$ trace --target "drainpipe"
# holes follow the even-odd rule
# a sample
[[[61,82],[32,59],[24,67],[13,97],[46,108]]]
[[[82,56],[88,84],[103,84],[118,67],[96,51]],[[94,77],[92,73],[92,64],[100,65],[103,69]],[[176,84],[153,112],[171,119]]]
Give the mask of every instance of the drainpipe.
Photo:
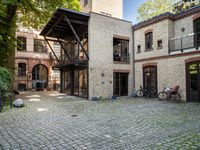
[[[135,87],[135,51],[134,38],[134,31],[132,27],[132,35],[133,47],[133,51],[131,52],[133,52],[132,56],[133,60],[132,59],[133,67],[133,87],[134,91],[133,91],[135,95],[136,90]],[[133,94],[133,93],[132,92],[132,94]]]

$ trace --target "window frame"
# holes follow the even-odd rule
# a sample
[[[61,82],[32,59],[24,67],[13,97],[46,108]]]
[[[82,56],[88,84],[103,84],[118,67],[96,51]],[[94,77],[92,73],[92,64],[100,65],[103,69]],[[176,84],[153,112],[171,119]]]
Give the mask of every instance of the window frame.
[[[113,38],[113,61],[116,62],[122,62],[129,63],[130,61],[130,51],[129,48],[130,50],[129,45],[130,41],[127,39],[122,39],[114,37]],[[117,60],[115,54],[115,50],[114,45],[115,47],[114,43],[115,45],[115,40],[120,42],[120,51],[118,55],[119,55],[119,60]],[[124,43],[122,42],[128,42],[126,43],[127,45],[126,49],[127,48],[126,50],[128,51],[126,52],[127,53],[123,52],[123,45]],[[126,58],[126,60],[122,60],[121,58],[123,57],[123,53],[127,55],[125,56]]]
[[[27,51],[27,38],[23,36],[17,36],[17,41],[18,39],[17,44],[17,51],[19,51],[23,52]],[[23,40],[24,40],[24,41],[23,42]]]
[[[141,53],[141,45],[137,45],[137,53]]]
[[[46,41],[42,39],[34,39],[34,52],[39,53],[48,53],[48,49]],[[43,50],[41,51],[38,49],[36,51],[36,46],[38,48],[39,47]],[[37,43],[41,42],[40,43],[40,44]],[[41,43],[42,43],[42,44],[41,45]]]
[[[22,77],[26,76],[26,75],[27,67],[26,69],[27,65],[26,63],[18,63],[18,76]],[[21,65],[21,66],[20,67],[20,65]],[[23,65],[24,65],[24,66],[23,67]]]
[[[163,47],[163,43],[162,39],[158,39],[160,40],[157,40],[157,47],[158,49],[162,49]],[[161,46],[159,46],[159,42],[161,42]]]
[[[27,85],[25,83],[19,83],[17,84],[17,89],[18,89],[18,91],[27,91]],[[23,88],[25,88],[23,89]],[[24,87],[23,86],[24,86]]]
[[[145,33],[145,51],[149,51],[153,50],[153,32],[149,32]],[[148,47],[148,45],[149,45],[149,46]]]

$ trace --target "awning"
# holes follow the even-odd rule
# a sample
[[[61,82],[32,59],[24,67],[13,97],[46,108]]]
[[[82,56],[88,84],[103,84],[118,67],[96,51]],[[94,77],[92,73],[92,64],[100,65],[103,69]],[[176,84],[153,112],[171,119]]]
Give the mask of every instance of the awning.
[[[58,8],[50,20],[43,29],[41,33],[39,34],[42,36],[51,37],[49,38],[54,38],[67,39],[71,37],[69,36],[73,36],[73,33],[69,25],[68,25],[65,17],[67,17],[77,33],[77,35],[82,35],[84,32],[85,28],[88,28],[88,22],[90,15],[87,13],[80,12],[64,8]]]
[[[81,42],[81,36],[82,36],[86,33],[84,32],[88,32],[88,21],[90,16],[88,13],[84,13],[68,9],[63,8],[59,8],[54,14],[50,20],[47,24],[43,29],[40,35],[44,37],[52,52],[60,66],[62,63],[56,55],[52,47],[49,42],[50,41],[55,41],[59,42],[61,46],[64,51],[64,55],[70,60],[70,56],[68,51],[63,44],[63,40],[64,41],[68,42],[72,40],[76,40],[79,45],[80,45],[81,49],[85,54],[87,58],[88,61],[89,59],[89,57],[87,52],[84,46]]]

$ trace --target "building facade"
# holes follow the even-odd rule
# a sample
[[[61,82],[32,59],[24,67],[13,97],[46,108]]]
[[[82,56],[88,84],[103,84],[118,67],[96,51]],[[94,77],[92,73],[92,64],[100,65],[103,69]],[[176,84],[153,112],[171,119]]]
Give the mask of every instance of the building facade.
[[[147,90],[153,89],[155,92],[155,96],[166,87],[171,87],[178,84],[180,87],[179,91],[181,95],[181,100],[186,101],[200,101],[200,53],[199,49],[200,43],[200,5],[196,6],[182,12],[176,14],[166,13],[156,16],[150,19],[132,26],[132,23],[121,19],[119,16],[110,15],[99,12],[92,12],[93,4],[94,1],[81,1],[88,13],[78,12],[67,9],[58,9],[54,15],[42,31],[40,35],[45,37],[46,41],[56,41],[62,46],[60,58],[53,52],[57,62],[54,68],[61,70],[61,92],[71,95],[83,97],[90,99],[96,97],[110,98],[114,96],[131,96],[141,86]]]
[[[139,89],[140,85],[141,85],[146,89],[152,88],[156,90],[156,94],[160,91],[165,87],[171,87],[175,85],[179,85],[180,87],[181,100],[188,101],[200,101],[200,53],[199,49],[200,17],[200,6],[197,6],[177,14],[165,13],[143,22],[133,26],[134,34],[134,41],[135,83],[135,89]]]
[[[61,54],[61,58],[58,62],[57,68],[61,69],[61,92],[90,99],[93,97],[99,97],[110,98],[113,96],[127,96],[133,94],[133,54],[132,23],[127,21],[93,12],[87,13],[83,13],[65,9],[58,9],[54,15],[57,19],[51,20],[41,33],[42,36],[46,37],[47,41],[52,39],[56,40],[61,39],[59,41],[63,48]]]
[[[123,18],[123,0],[108,0],[110,1],[106,0],[80,0],[81,7],[81,11],[86,12],[86,13],[93,12],[109,16],[121,19]]]
[[[17,45],[15,57],[15,80],[14,87],[20,91],[33,90],[42,90],[46,89],[51,90],[56,89],[59,84],[60,80],[60,75],[59,71],[53,70],[52,71],[52,67],[56,61],[43,37],[39,36],[38,32],[25,29],[22,30],[16,33],[17,37]],[[57,51],[57,55],[59,56],[60,50],[60,46],[56,43],[51,42],[52,47],[54,47],[54,50]]]

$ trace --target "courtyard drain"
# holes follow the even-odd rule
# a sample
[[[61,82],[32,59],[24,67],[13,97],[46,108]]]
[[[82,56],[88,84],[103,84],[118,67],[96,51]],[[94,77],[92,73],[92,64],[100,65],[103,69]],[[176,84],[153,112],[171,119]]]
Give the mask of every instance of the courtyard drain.
[[[77,117],[79,115],[71,115],[71,117]]]

